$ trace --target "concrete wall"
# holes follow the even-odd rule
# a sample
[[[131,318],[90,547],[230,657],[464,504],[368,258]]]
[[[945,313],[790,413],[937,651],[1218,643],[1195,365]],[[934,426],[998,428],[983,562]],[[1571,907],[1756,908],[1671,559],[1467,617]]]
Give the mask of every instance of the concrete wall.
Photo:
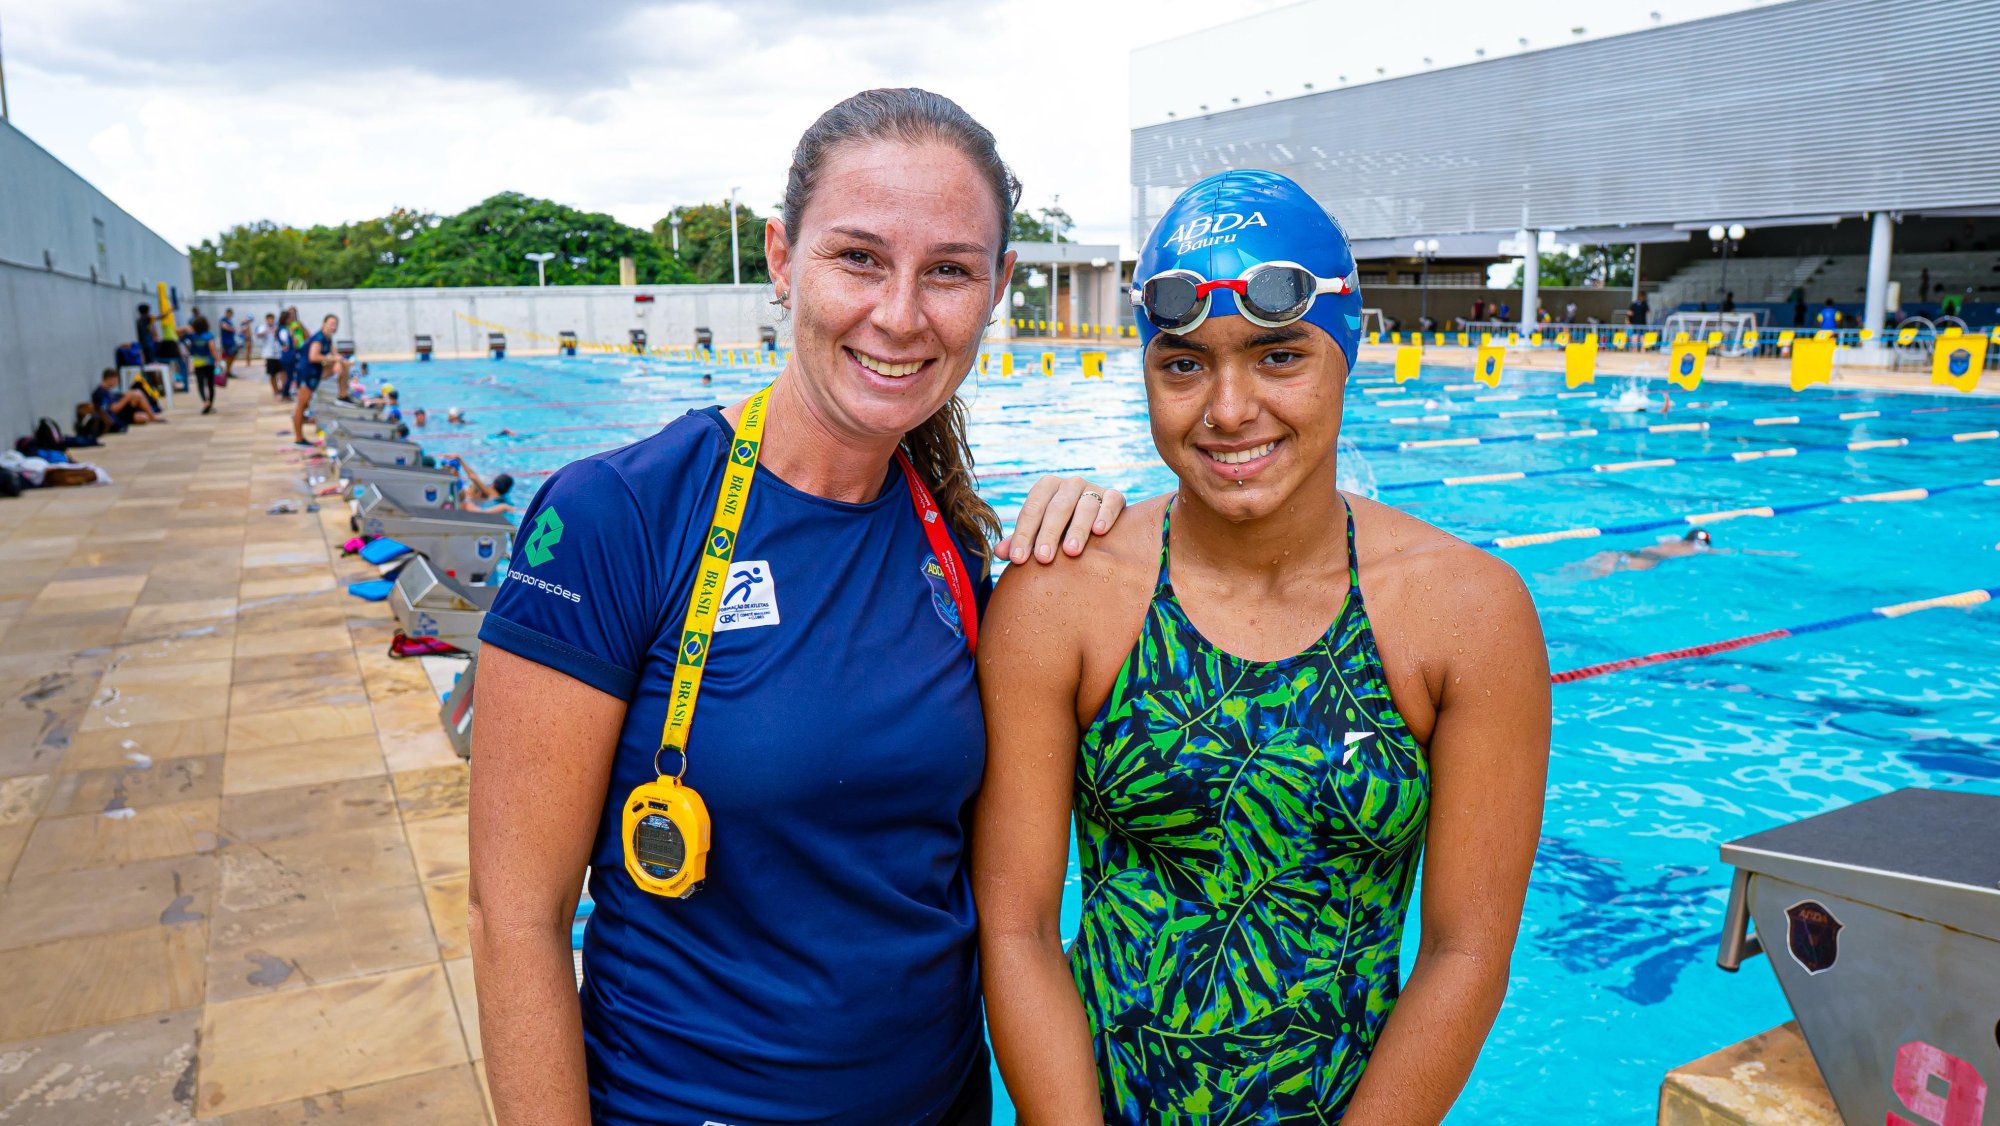
[[[186,257],[13,127],[0,122],[0,439],[10,446],[14,437],[29,431],[38,417],[52,417],[69,430],[75,404],[86,399],[101,370],[113,363],[115,345],[133,340],[136,305],[154,304],[153,283],[165,281],[186,301],[192,287]]]
[[[790,340],[790,323],[780,320],[768,285],[494,287],[200,292],[195,300],[211,318],[230,307],[241,317],[262,315],[295,305],[310,329],[329,313],[341,317],[339,338],[353,341],[359,358],[411,356],[415,334],[430,334],[437,355],[485,355],[488,329],[478,321],[503,326],[511,351],[552,352],[554,339],[536,340],[534,333],[551,338],[563,331],[574,331],[581,340],[626,344],[631,328],[645,329],[650,347],[692,345],[696,326],[711,328],[716,347],[755,345],[761,325],[777,326],[781,348]]]

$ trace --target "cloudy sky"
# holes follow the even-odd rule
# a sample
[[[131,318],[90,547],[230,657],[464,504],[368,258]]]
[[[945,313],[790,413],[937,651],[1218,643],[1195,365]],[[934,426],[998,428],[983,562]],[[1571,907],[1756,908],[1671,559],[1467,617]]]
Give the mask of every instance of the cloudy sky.
[[[1239,49],[1204,62],[1203,35],[1225,20],[1286,7],[1280,0],[728,0],[722,3],[663,0],[484,0],[480,4],[415,0],[0,0],[0,43],[14,124],[171,241],[184,246],[236,223],[263,218],[300,225],[376,216],[398,205],[449,213],[503,189],[549,197],[646,227],[674,204],[720,199],[740,185],[744,202],[765,212],[780,193],[792,143],[817,114],[852,91],[879,85],[921,85],[949,95],[995,131],[1034,208],[1059,195],[1084,241],[1127,242],[1129,128],[1172,107],[1242,95],[1257,101],[1276,70],[1286,89],[1325,70],[1394,73],[1470,60],[1477,48],[1518,50],[1512,32],[1544,44],[1648,25],[1652,10],[1673,21],[1751,4],[1757,0],[1436,0],[1405,6],[1314,0],[1292,6],[1316,46],[1262,57]],[[1135,48],[1141,60],[1196,60],[1182,75],[1130,74]]]

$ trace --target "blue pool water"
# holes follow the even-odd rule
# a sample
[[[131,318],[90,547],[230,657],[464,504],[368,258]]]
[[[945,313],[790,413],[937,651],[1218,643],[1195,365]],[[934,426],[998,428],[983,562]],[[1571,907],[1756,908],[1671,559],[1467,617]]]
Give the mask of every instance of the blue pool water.
[[[1728,879],[1716,846],[1738,836],[1909,785],[2000,791],[2000,604],[1968,611],[1940,610],[1555,687],[1554,747],[1544,831],[1506,1005],[1451,1122],[1652,1123],[1658,1081],[1668,1069],[1789,1018],[1781,993],[1761,959],[1732,976],[1712,965]],[[1381,365],[1362,365],[1349,384],[1343,479],[1456,534],[1474,539],[2000,478],[2000,440],[1921,442],[1896,448],[1540,477],[1479,485],[1395,487],[1440,478],[1989,430],[2000,425],[2000,402],[1964,396],[1706,385],[1665,416],[1604,409],[1635,380],[1606,379],[1596,397],[1559,398],[1559,376],[1512,373],[1499,391],[1471,390],[1466,371],[1438,370],[1396,390]],[[1738,519],[1711,525],[1720,553],[1594,578],[1586,560],[1604,550],[1641,548],[1666,532],[1567,541],[1500,551],[1530,582],[1557,670],[1712,641],[2000,583],[2000,488],[1977,488],[1906,503],[1852,503],[1776,519]],[[378,365],[410,405],[467,407],[473,424],[419,434],[430,451],[463,451],[481,469],[533,474],[642,435],[690,407],[743,398],[772,372],[624,356]],[[1084,469],[1140,498],[1172,484],[1152,453],[1134,352],[1114,352],[1102,381],[1078,379],[1075,352],[1060,352],[1057,378],[974,376],[966,383],[975,452],[988,495],[1008,518],[1040,469]],[[1555,440],[1394,450],[1403,441],[1587,429],[1601,433]],[[1699,421],[1736,423],[1702,432],[1645,433],[1648,424]],[[1747,419],[1798,415],[1799,424],[1750,426]],[[1423,414],[1452,414],[1451,422],[1393,422]],[[1554,416],[1493,418],[1502,411],[1554,411]]]

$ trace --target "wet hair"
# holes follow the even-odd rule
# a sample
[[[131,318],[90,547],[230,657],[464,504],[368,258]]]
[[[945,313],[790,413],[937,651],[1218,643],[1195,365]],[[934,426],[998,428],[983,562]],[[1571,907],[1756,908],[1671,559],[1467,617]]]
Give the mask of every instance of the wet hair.
[[[498,474],[493,478],[491,483],[493,490],[497,496],[504,496],[510,492],[514,484],[514,479],[510,474],[503,472]]]
[[[950,99],[919,88],[885,88],[862,91],[827,110],[803,133],[795,149],[780,210],[788,242],[795,242],[806,210],[828,159],[848,147],[882,141],[947,145],[973,163],[991,193],[999,235],[996,262],[1005,255],[1010,218],[1021,197],[1021,184],[998,154],[993,134]],[[962,401],[955,395],[904,437],[902,445],[921,478],[926,481],[961,544],[980,557],[983,571],[1002,528],[995,512],[977,493]]]

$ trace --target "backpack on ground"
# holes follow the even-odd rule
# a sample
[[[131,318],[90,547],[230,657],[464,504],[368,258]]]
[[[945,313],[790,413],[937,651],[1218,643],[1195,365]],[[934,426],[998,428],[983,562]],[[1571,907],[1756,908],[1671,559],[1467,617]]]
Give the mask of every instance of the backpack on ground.
[[[33,437],[33,445],[38,448],[59,450],[66,447],[66,438],[60,426],[52,419],[43,416],[38,422]]]

